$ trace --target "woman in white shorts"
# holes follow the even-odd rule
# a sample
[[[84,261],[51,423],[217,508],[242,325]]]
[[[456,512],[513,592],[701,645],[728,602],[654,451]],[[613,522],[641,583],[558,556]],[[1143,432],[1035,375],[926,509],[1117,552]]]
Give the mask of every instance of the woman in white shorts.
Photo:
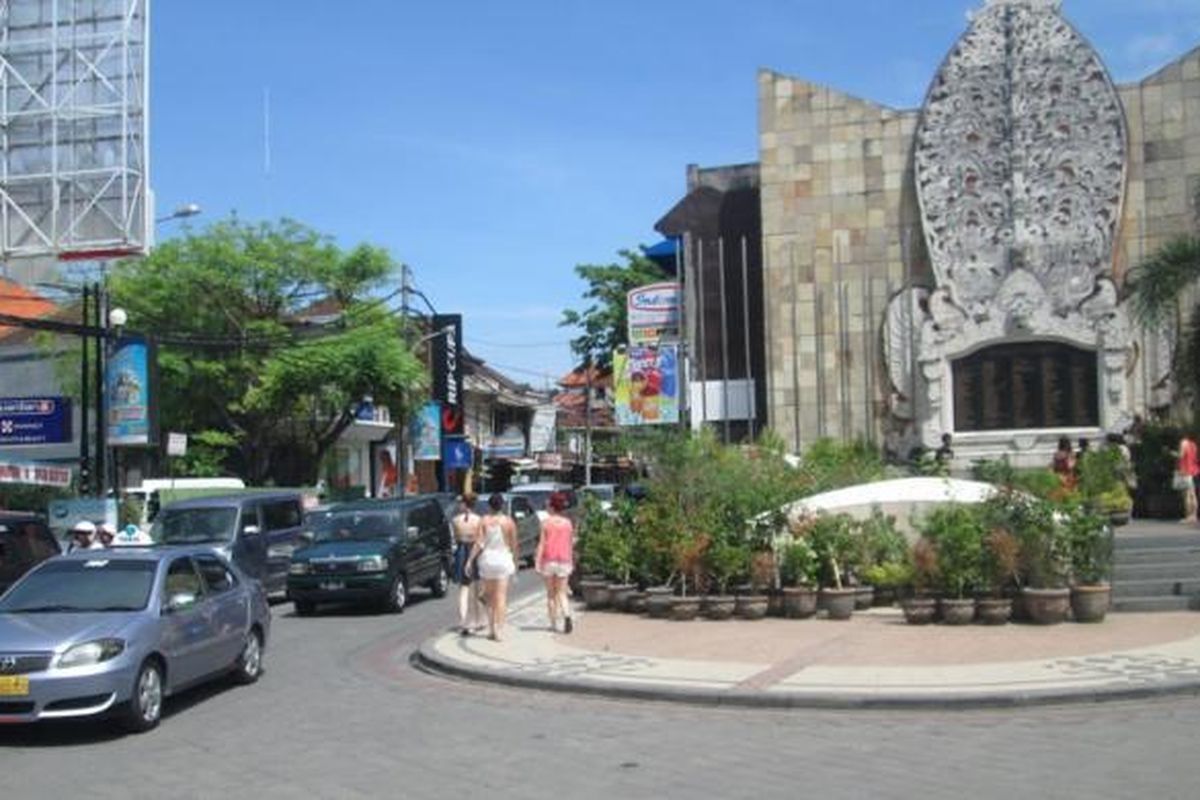
[[[543,523],[535,556],[536,571],[543,576],[547,594],[547,606],[551,631],[557,631],[557,617],[563,617],[563,632],[570,634],[573,628],[568,589],[568,579],[573,570],[573,523],[562,513],[568,505],[568,498],[562,492],[556,492],[549,497],[548,505],[549,515]]]
[[[468,567],[473,563],[477,565],[479,577],[484,583],[489,622],[489,637],[497,641],[501,640],[507,612],[507,586],[509,578],[517,571],[513,555],[517,546],[517,531],[514,521],[503,512],[504,500],[500,494],[493,494],[488,501],[489,512],[480,519],[481,536],[476,538]]]

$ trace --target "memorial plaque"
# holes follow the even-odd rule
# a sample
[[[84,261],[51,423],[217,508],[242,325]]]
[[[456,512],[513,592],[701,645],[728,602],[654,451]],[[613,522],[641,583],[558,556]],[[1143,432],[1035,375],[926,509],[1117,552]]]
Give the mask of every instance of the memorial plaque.
[[[1003,345],[987,348],[957,361],[953,364],[955,428],[960,431],[1094,427],[1100,423],[1096,353],[1067,345],[1052,343],[1025,343]]]

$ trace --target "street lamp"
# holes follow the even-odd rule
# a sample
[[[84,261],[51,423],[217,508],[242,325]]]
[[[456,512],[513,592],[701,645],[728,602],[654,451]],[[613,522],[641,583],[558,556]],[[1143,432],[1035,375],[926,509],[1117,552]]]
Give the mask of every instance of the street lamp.
[[[179,206],[169,215],[155,219],[155,223],[158,224],[175,219],[181,219],[198,215],[202,213],[202,209],[197,203],[188,203]]]
[[[399,463],[398,476],[400,487],[400,494],[405,494],[408,477],[408,461],[405,451],[405,415],[403,408],[396,421],[397,459]],[[421,337],[408,347],[416,348],[423,344],[443,336],[453,335],[456,331],[454,325],[446,325]]]

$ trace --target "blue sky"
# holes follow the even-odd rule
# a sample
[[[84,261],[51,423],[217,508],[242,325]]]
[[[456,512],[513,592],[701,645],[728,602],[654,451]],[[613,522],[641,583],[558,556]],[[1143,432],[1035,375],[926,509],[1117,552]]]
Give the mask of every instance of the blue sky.
[[[236,213],[245,220],[292,216],[348,245],[363,241],[383,246],[414,269],[416,282],[440,310],[463,313],[467,348],[512,376],[539,386],[569,369],[568,330],[556,327],[562,309],[581,305],[574,264],[614,262],[618,250],[659,240],[651,227],[683,194],[686,164],[733,164],[757,159],[756,71],[765,66],[898,107],[917,107],[937,66],[982,0],[740,0],[535,0],[432,2],[405,0],[206,0],[199,2],[166,1],[153,6],[152,97],[152,176],[160,215],[188,201],[204,207],[196,225]],[[1200,43],[1200,0],[1065,0],[1065,13],[1095,45],[1118,81],[1135,80]],[[270,175],[265,171],[263,96],[270,90]],[[159,238],[179,234],[179,222],[163,225]]]

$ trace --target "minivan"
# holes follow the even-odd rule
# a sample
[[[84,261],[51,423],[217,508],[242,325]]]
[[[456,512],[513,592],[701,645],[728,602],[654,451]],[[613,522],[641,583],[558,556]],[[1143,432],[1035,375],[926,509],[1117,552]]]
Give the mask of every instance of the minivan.
[[[407,604],[411,587],[427,586],[436,598],[444,596],[449,588],[450,533],[440,501],[434,496],[412,496],[404,498],[354,501],[335,505],[311,532],[312,544],[293,554],[287,582],[287,593],[299,616],[310,615],[319,603],[330,602],[372,603],[392,612],[401,611]]]
[[[287,572],[292,554],[303,543],[304,519],[303,499],[299,492],[278,491],[246,493],[196,498],[169,503],[158,514],[151,529],[151,538],[159,544],[211,544],[215,550],[238,566],[247,575],[260,581],[269,595],[286,591]]]

